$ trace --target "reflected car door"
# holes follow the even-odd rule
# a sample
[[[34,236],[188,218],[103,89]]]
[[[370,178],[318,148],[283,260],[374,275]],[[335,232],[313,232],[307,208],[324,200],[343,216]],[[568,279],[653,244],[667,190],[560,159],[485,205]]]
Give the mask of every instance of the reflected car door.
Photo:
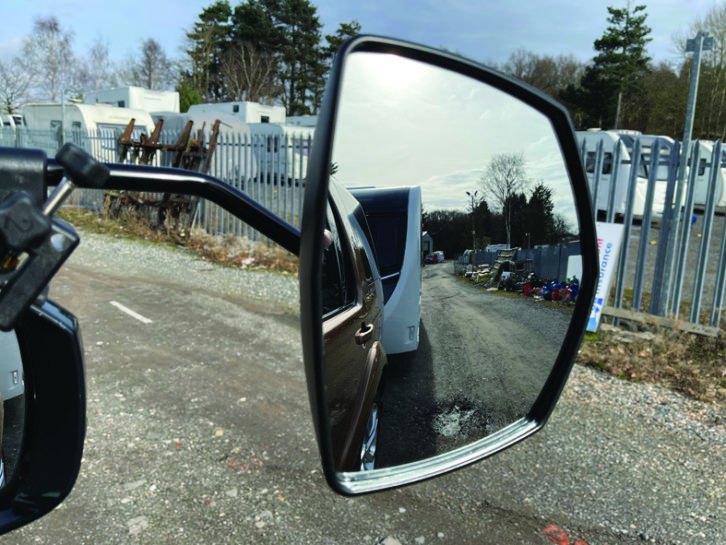
[[[328,208],[327,248],[323,252],[322,277],[326,374],[328,382],[329,408],[333,434],[333,449],[338,471],[350,471],[360,469],[360,452],[370,411],[379,388],[386,359],[380,340],[383,304],[380,276],[371,264],[375,262],[351,210],[337,210],[332,202]]]

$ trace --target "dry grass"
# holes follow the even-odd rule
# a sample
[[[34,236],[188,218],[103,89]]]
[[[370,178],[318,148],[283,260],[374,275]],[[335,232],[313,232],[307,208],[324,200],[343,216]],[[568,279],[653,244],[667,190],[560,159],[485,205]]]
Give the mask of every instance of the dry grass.
[[[118,237],[179,245],[196,252],[206,260],[226,266],[252,269],[257,268],[297,274],[298,264],[297,257],[272,242],[257,242],[233,235],[219,236],[212,236],[200,229],[195,229],[188,233],[165,228],[155,228],[147,218],[132,211],[123,212],[113,219],[85,209],[69,207],[63,207],[57,215],[77,228],[96,233],[108,234]]]
[[[696,400],[710,402],[726,408],[726,362],[723,357],[726,352],[726,332],[723,328],[719,337],[713,338],[690,334],[674,330],[654,330],[634,334],[613,328],[595,333],[586,334],[576,361],[583,366],[594,368],[626,380],[644,383],[659,383]]]

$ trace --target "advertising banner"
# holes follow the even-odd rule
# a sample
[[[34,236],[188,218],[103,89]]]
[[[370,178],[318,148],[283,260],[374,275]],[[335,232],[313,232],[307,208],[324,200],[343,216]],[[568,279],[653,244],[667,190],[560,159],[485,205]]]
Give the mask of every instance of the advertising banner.
[[[598,285],[594,302],[587,328],[588,331],[596,331],[598,327],[603,308],[607,303],[620,250],[623,229],[623,225],[599,222],[596,223],[599,261],[599,274]]]

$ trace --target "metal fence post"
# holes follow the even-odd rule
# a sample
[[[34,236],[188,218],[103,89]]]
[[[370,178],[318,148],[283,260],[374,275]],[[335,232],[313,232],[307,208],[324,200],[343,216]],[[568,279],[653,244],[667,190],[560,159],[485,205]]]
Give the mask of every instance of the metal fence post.
[[[614,211],[615,203],[614,204],[618,180],[621,149],[622,143],[622,139],[618,137],[613,154],[611,175],[606,214],[606,221],[609,223],[613,223],[615,219],[615,209]],[[597,209],[595,209],[596,216],[597,218]]]
[[[644,285],[645,269],[652,216],[652,212],[655,188],[657,179],[657,168],[659,160],[660,148],[659,140],[657,138],[651,152],[650,168],[647,188],[641,223],[641,231],[635,273],[633,300],[632,306],[635,311],[639,312],[640,310]]]
[[[695,323],[699,322],[704,283],[706,274],[708,254],[715,209],[715,189],[721,164],[722,144],[720,140],[715,144],[711,159],[711,169],[706,200],[706,209],[704,213],[704,223],[699,252],[698,262],[691,305],[690,322]]]
[[[656,175],[659,166],[668,166],[667,186],[663,210],[661,216],[661,224],[654,271],[649,312],[655,315],[664,316],[666,312],[670,279],[670,258],[673,253],[673,249],[669,243],[671,239],[671,232],[676,232],[673,224],[674,214],[674,206],[673,202],[676,182],[676,173],[674,167],[674,159],[677,155],[679,148],[679,144],[675,143],[667,162],[661,165],[660,160],[656,168]]]
[[[623,302],[629,252],[630,235],[632,230],[633,208],[634,199],[637,185],[637,168],[639,163],[640,151],[640,140],[636,140],[631,161],[631,166],[624,219],[623,241],[618,263],[618,267],[615,296],[614,304],[616,308],[621,308]]]
[[[673,280],[673,293],[671,299],[671,313],[677,318],[680,313],[680,306],[682,295],[688,250],[690,242],[691,218],[693,214],[695,186],[698,169],[698,164],[700,160],[700,147],[698,139],[694,144],[691,156],[691,165],[688,184],[686,190],[686,200],[681,219],[678,249],[678,254],[675,260],[676,271]]]

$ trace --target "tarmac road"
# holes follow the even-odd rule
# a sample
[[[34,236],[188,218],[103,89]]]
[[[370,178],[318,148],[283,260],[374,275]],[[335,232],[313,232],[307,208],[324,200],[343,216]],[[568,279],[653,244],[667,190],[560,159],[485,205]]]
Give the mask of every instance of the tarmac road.
[[[526,414],[538,395],[555,361],[570,321],[573,306],[543,302],[488,292],[464,282],[451,274],[452,263],[425,265],[423,272],[421,330],[419,348],[415,353],[390,356],[388,374],[381,410],[382,433],[378,446],[379,468],[399,464],[448,451],[481,438],[511,424]]]
[[[214,267],[178,250],[90,235],[53,283],[50,294],[80,317],[87,357],[88,433],[81,474],[73,492],[60,507],[41,520],[1,538],[7,544],[225,543],[486,544],[547,544],[542,530],[554,523],[590,545],[622,543],[719,544],[726,542],[726,492],[722,473],[726,463],[726,414],[653,387],[626,383],[576,367],[552,419],[541,433],[497,456],[453,474],[404,489],[357,498],[341,498],[328,489],[321,474],[303,376],[296,305],[296,279],[264,272],[242,272]],[[111,300],[139,315],[130,316]]]

